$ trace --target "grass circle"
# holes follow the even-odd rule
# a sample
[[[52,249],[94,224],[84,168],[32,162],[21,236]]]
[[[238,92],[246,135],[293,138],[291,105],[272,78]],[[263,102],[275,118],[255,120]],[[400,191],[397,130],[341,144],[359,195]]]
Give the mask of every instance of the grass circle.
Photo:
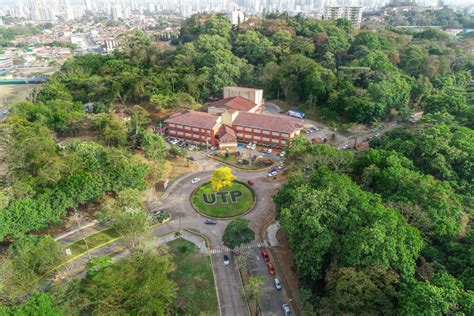
[[[224,196],[226,197],[227,203],[223,203],[223,198],[218,193],[220,192],[214,192],[210,182],[205,183],[194,190],[191,199],[193,207],[199,212],[207,216],[219,218],[225,218],[234,217],[245,213],[251,209],[255,202],[255,193],[247,185],[241,182],[234,181],[232,187],[224,189],[223,192],[230,192]],[[232,202],[231,196],[231,192],[241,192],[242,196],[237,197],[235,203]],[[215,198],[215,202],[211,204],[206,203],[203,195],[209,196],[208,203],[213,195]]]

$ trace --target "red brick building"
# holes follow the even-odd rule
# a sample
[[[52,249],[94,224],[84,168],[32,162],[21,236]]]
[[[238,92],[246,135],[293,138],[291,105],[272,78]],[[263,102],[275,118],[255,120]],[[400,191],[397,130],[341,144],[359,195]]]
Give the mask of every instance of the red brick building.
[[[204,145],[208,144],[219,148],[232,150],[237,148],[237,143],[254,143],[265,146],[272,147],[284,147],[288,146],[291,139],[299,134],[303,127],[302,120],[282,115],[271,115],[255,113],[255,111],[262,108],[263,104],[257,104],[240,96],[236,96],[217,101],[210,105],[209,113],[186,110],[173,115],[165,121],[168,135],[174,137],[184,140],[189,143],[199,144]],[[237,91],[238,87],[228,87],[233,91]],[[244,88],[244,92],[255,89]]]

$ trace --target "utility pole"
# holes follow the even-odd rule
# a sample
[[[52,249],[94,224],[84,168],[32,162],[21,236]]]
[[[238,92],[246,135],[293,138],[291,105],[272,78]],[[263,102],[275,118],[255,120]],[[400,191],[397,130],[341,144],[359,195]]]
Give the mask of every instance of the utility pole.
[[[323,118],[326,118],[323,116],[320,117],[320,122],[322,128],[323,122]]]

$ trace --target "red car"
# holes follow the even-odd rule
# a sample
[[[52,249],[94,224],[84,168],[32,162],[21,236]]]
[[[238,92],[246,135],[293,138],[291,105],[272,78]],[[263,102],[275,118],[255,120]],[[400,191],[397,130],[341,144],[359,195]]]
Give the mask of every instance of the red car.
[[[248,180],[247,183],[252,186],[253,184],[254,186],[254,182],[252,180]]]
[[[269,262],[270,260],[269,256],[266,250],[263,250],[261,253],[261,255],[263,259],[265,262]]]
[[[271,275],[275,275],[275,273],[276,273],[274,268],[272,264],[273,263],[268,263],[267,266],[268,270]]]

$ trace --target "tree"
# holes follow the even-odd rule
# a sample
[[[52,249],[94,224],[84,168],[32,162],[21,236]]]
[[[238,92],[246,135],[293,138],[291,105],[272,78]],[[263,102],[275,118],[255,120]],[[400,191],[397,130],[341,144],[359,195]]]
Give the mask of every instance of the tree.
[[[289,243],[295,254],[294,258],[297,272],[301,278],[305,278],[311,286],[311,280],[321,279],[331,264],[346,266],[367,267],[373,265],[389,266],[403,275],[410,275],[414,272],[415,262],[423,245],[423,241],[418,230],[408,225],[403,217],[395,210],[385,208],[377,195],[363,191],[346,176],[335,174],[322,167],[312,175],[306,184],[302,179],[292,179],[280,189],[274,198],[277,208],[277,214],[281,227],[287,231]]]
[[[2,312],[2,307],[0,304],[0,313],[3,315],[39,315],[58,316],[63,315],[60,309],[56,307],[51,296],[47,294],[43,293],[35,293],[29,298],[27,302],[19,306],[7,308]]]
[[[464,292],[462,288],[462,284],[456,279],[446,272],[436,274],[431,282],[423,282],[415,281],[405,286],[402,290],[400,300],[402,304],[400,312],[405,315],[427,315],[460,313],[463,314],[471,314],[474,310],[474,306],[472,302],[473,297],[472,292]]]
[[[151,159],[157,161],[163,161],[167,157],[168,151],[162,136],[155,134],[152,130],[147,130],[146,134],[145,132],[143,143],[144,143],[144,154],[146,158]]]
[[[138,105],[135,105],[130,111],[130,133],[132,136],[135,146],[137,145],[138,141],[139,134],[141,133],[143,129],[143,125],[147,124],[151,121],[150,120],[149,114],[145,109]]]
[[[227,167],[221,167],[216,169],[213,173],[211,177],[211,184],[213,191],[214,191],[218,192],[231,187],[235,178],[235,177],[232,173],[232,172],[231,168]]]
[[[398,275],[388,269],[381,267],[368,267],[363,269],[347,268],[333,268],[327,272],[325,279],[326,281],[325,296],[321,302],[322,314],[353,314],[374,315],[378,314],[389,315],[397,315],[397,311],[396,307],[397,295]]]
[[[249,220],[242,218],[237,219],[233,220],[227,225],[222,238],[224,245],[232,249],[244,244],[251,242],[255,238],[255,234],[248,226]]]
[[[5,302],[20,301],[24,299],[26,295],[38,286],[37,282],[40,276],[41,276],[55,265],[63,260],[64,254],[60,245],[49,236],[36,237],[30,236],[19,239],[16,244],[9,247],[8,256],[3,258],[0,267],[1,276],[0,281],[0,299]]]
[[[81,283],[81,310],[88,314],[102,314],[106,313],[117,314],[131,314],[129,313],[163,315],[171,311],[176,294],[176,284],[170,279],[170,273],[174,271],[175,267],[168,252],[164,249],[155,250],[151,249],[133,252],[130,256],[115,263],[104,267],[94,273],[88,273],[86,277]],[[95,266],[89,268],[96,270]]]
[[[107,203],[102,211],[102,220],[106,222],[125,239],[128,248],[133,251],[137,249],[140,244],[143,235],[149,227],[151,222],[150,216],[144,208],[140,192],[135,189],[125,189],[124,191],[120,192],[116,201],[110,201]]]
[[[245,299],[249,302],[250,302],[254,301],[255,303],[262,297],[264,293],[264,289],[263,286],[266,280],[266,276],[257,275],[259,276],[251,276],[248,280],[247,285],[246,283],[244,289],[245,295]]]

